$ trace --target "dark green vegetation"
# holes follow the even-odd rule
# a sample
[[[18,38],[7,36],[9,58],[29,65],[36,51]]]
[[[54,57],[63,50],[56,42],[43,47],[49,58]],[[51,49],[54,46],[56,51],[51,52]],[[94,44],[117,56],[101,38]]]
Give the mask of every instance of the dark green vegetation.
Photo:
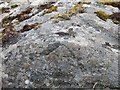
[[[82,6],[81,3],[79,3],[77,4],[68,11],[64,13],[60,14],[58,14],[50,19],[54,19],[65,20],[69,20],[71,16],[73,16],[75,14],[80,13],[84,13],[84,9],[85,10]]]
[[[120,22],[120,12],[117,12],[110,15],[105,13],[106,12],[100,11],[96,12],[95,12],[97,16],[101,19],[105,21],[108,19],[111,19],[115,24],[119,24]]]
[[[11,6],[11,8],[15,8],[19,6],[16,4],[15,4]]]

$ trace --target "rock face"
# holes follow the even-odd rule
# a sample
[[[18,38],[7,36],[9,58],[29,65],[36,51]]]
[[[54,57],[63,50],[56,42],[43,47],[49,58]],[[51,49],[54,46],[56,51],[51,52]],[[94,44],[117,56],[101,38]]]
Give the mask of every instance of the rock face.
[[[0,67],[2,66],[2,72],[0,76],[2,79],[2,87],[5,88],[41,88],[39,87],[46,88],[91,88],[89,89],[101,88],[106,89],[119,88],[118,79],[119,74],[118,73],[119,68],[118,67],[118,56],[120,51],[119,49],[120,47],[118,42],[119,38],[119,20],[117,19],[113,20],[109,18],[105,21],[98,17],[96,13],[93,12],[102,11],[110,15],[115,12],[119,12],[119,8],[108,5],[105,5],[99,2],[85,3],[81,3],[77,0],[79,2],[64,2],[64,0],[55,0],[55,2],[48,2],[41,5],[36,6],[29,4],[25,3],[19,4],[19,6],[14,8],[10,8],[12,4],[9,4],[4,8],[9,7],[9,13],[5,13],[5,12],[0,15],[1,19],[0,39],[2,40],[0,57],[2,60],[2,64]],[[0,5],[4,5],[5,2],[0,1],[2,2]]]

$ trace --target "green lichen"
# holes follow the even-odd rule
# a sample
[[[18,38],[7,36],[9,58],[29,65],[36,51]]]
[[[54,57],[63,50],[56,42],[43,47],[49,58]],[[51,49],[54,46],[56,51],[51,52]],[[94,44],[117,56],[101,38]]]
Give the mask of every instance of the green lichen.
[[[114,22],[112,23],[119,24],[120,22],[120,13],[118,12],[114,13],[110,15],[105,13],[106,12],[100,11],[96,11],[98,12],[95,12],[97,16],[101,19],[105,21],[108,19],[110,19]]]
[[[82,1],[77,4],[90,4],[92,2],[84,2]]]
[[[74,14],[79,13],[83,13],[84,11],[84,9],[81,4],[76,4],[73,8],[72,7],[68,13],[72,15],[71,16]]]
[[[8,7],[2,7],[0,10],[0,12],[5,13],[9,13],[10,11],[9,12],[10,8]]]
[[[12,22],[13,18],[8,15],[7,17],[6,15],[6,17],[2,19],[2,28],[4,28],[4,30],[0,32],[0,40],[2,41],[2,45],[3,45],[10,41],[10,38],[16,37],[17,33],[11,22]]]
[[[56,19],[65,20],[69,20],[71,16],[73,16],[75,14],[79,13],[83,13],[84,11],[84,9],[81,4],[77,3],[79,4],[77,4],[68,11],[64,13],[60,14],[60,13],[50,19]]]
[[[3,35],[1,31],[0,34],[0,40],[1,40]]]
[[[10,15],[7,16],[2,19],[2,27],[5,28],[9,23],[10,25],[11,21]]]
[[[109,19],[109,14],[104,13],[106,12],[100,11],[96,11],[98,12],[95,12],[97,16],[101,19],[105,21],[108,19]]]
[[[0,33],[0,40],[2,41],[2,45],[3,45],[7,44],[10,40],[12,38],[16,37],[18,33],[16,31],[13,26],[8,26],[4,28],[6,29],[1,32]]]
[[[50,19],[54,19],[65,20],[70,20],[69,14],[68,16],[66,13],[61,13],[63,14],[58,14]]]
[[[44,14],[51,13],[55,11],[57,11],[57,6],[52,5],[52,6],[44,11]]]

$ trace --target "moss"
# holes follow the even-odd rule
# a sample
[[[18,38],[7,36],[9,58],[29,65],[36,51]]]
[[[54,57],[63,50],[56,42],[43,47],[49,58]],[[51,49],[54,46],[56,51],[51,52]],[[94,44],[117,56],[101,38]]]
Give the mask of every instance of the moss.
[[[84,11],[84,9],[81,4],[77,3],[79,4],[77,4],[68,11],[64,13],[60,14],[58,14],[50,19],[56,19],[65,20],[69,20],[71,16],[73,16],[75,14],[79,13],[83,13]]]
[[[106,12],[100,11],[96,12],[95,12],[99,18],[105,21],[108,19],[110,19],[114,22],[112,23],[119,24],[120,22],[120,12],[117,12],[110,15],[105,13]]]
[[[98,12],[95,12],[99,18],[105,21],[108,19],[109,19],[109,14],[104,13],[106,12],[100,11],[96,11]]]
[[[2,7],[0,11],[3,13],[9,13],[10,12],[10,8],[8,7],[3,7],[3,9]]]
[[[18,34],[14,28],[15,27],[10,26],[6,26],[8,27],[5,27],[5,30],[1,32],[0,33],[0,40],[2,41],[2,45],[4,45],[8,43],[9,42],[11,42],[9,41],[13,39],[11,38],[15,38],[17,35]]]
[[[21,12],[20,14],[27,14],[31,13],[32,9],[33,8],[27,8],[26,10]]]
[[[33,8],[28,8],[24,11],[20,12],[20,14],[18,14],[14,17],[13,18],[18,20],[20,22],[25,20],[31,17],[30,15],[29,17],[29,13],[31,13],[32,9]]]
[[[17,36],[17,33],[14,27],[13,28],[11,21],[12,23],[13,18],[8,15],[7,17],[6,15],[6,17],[2,19],[2,28],[6,28],[1,32],[0,33],[0,40],[2,41],[2,45],[4,45],[8,43],[9,41],[10,43],[11,38],[13,38]]]
[[[15,38],[18,34],[19,32],[16,31],[12,24],[12,22],[14,19],[18,19],[18,21],[22,21],[30,17],[29,16],[28,14],[31,12],[32,8],[27,8],[26,10],[21,12],[22,13],[15,15],[17,16],[11,17],[9,16],[11,15],[9,15],[2,19],[2,28],[6,28],[1,32],[0,33],[0,40],[2,40],[2,44],[4,44],[5,42],[5,44],[9,42],[11,39],[11,38]],[[36,26],[37,26],[37,24],[33,24],[31,25],[27,25],[22,29],[24,30],[20,30],[23,32],[33,28]]]
[[[118,7],[120,10],[120,2],[100,2],[105,5],[110,5],[114,7]]]
[[[0,2],[0,4],[3,4],[5,2]]]
[[[0,40],[1,40],[3,35],[1,31],[0,34]]]
[[[15,4],[11,6],[11,8],[15,8],[19,6],[16,4]]]
[[[120,12],[117,12],[112,14],[108,17],[111,19],[112,19],[112,20],[115,24],[119,24],[120,22]]]
[[[69,13],[71,13],[71,15],[75,14],[79,12],[79,13],[83,13],[84,12],[84,8],[80,5],[82,4],[77,4],[72,8],[70,9]]]
[[[70,18],[67,14],[63,13],[62,14],[58,14],[50,19],[54,19],[65,20],[70,20]]]
[[[57,11],[57,6],[52,5],[51,7],[44,11],[44,14],[48,13],[52,13],[53,11]]]
[[[86,2],[88,1],[84,2],[82,1],[77,4],[90,4],[92,2]]]
[[[11,23],[13,19],[13,18],[8,15],[9,16],[4,17],[2,20],[2,27],[4,28],[11,24]]]
[[[29,24],[31,25],[26,24],[23,28],[24,29],[19,30],[19,32],[24,33],[22,32],[28,31],[36,27],[37,25],[38,27],[38,23],[33,23],[35,24]]]

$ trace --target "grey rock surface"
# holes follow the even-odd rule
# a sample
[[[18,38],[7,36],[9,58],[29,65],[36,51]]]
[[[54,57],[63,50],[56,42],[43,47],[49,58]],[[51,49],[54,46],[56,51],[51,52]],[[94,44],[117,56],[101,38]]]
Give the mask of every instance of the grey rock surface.
[[[58,5],[58,9],[57,11],[43,15],[44,10],[39,11],[38,7],[32,6],[33,10],[29,15],[32,16],[27,19],[20,22],[16,21],[12,21],[14,27],[16,31],[20,31],[26,24],[40,23],[38,27],[24,32],[19,34],[15,42],[10,44],[6,44],[5,47],[2,47],[0,57],[2,60],[2,65],[0,65],[0,72],[2,67],[2,78],[2,83],[3,87],[16,88],[38,88],[42,87],[46,88],[93,88],[95,85],[95,88],[102,88],[106,89],[117,88],[119,87],[118,82],[118,75],[119,77],[118,69],[119,71],[118,64],[118,56],[120,52],[118,46],[119,48],[119,39],[118,35],[119,31],[119,24],[114,24],[111,19],[104,21],[98,17],[96,15],[94,12],[101,10],[107,13],[111,14],[114,12],[119,12],[118,8],[107,5],[100,5],[96,7],[96,4],[89,4],[87,5],[85,4],[82,6],[86,8],[84,13],[78,13],[68,18],[71,20],[55,20],[50,18],[60,13],[64,13],[66,9],[67,10],[74,6],[74,3],[67,2],[65,3],[70,3],[64,6],[64,2],[62,6],[67,8],[63,8],[58,4],[59,0],[52,5]],[[31,6],[25,3],[25,4],[21,3],[19,7],[12,9],[10,13],[6,13],[12,16],[16,16],[20,12],[24,10],[28,7],[30,8]],[[0,15],[3,20],[4,16],[4,13]],[[0,31],[1,31],[5,28],[1,28]],[[105,8],[102,7],[105,6]]]

